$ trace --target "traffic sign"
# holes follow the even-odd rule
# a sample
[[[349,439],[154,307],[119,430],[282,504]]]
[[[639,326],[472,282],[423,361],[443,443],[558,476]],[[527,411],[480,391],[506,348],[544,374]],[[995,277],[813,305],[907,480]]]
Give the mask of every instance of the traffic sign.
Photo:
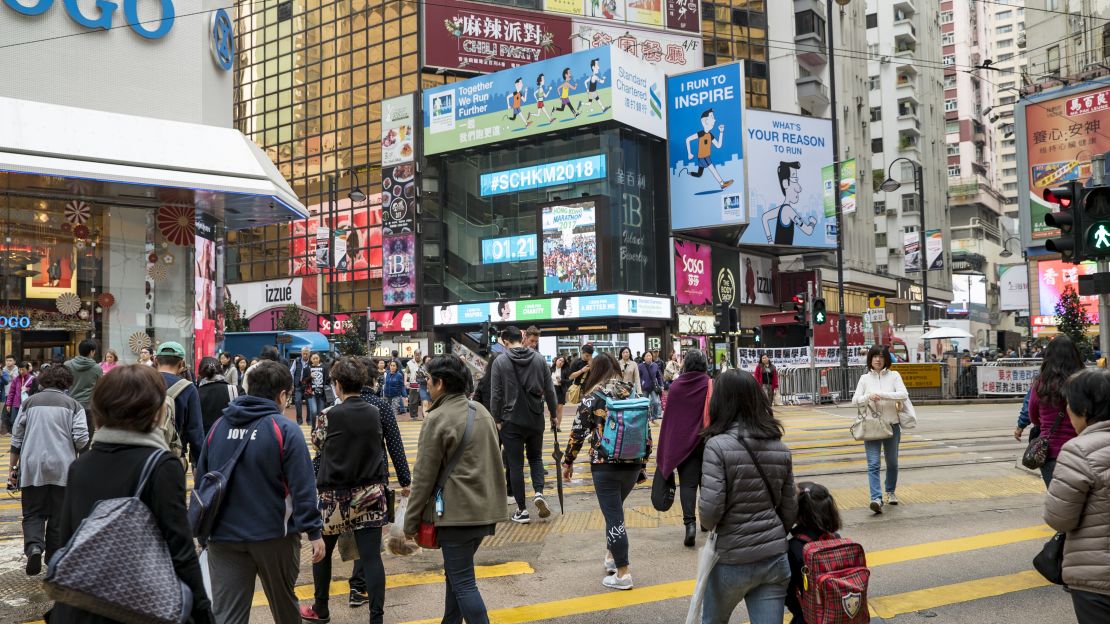
[[[874,309],[878,309],[880,308],[885,309],[885,297],[880,295],[870,296],[868,302],[869,308]]]
[[[868,311],[867,316],[871,323],[886,322],[886,308],[873,308]]]

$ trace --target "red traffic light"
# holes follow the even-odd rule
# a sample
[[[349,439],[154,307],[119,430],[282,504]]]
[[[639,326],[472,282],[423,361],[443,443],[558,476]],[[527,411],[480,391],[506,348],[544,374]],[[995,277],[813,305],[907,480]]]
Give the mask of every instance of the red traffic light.
[[[1071,205],[1076,191],[1074,187],[1076,183],[1070,183],[1061,187],[1048,188],[1043,191],[1043,197],[1046,202],[1058,205],[1063,209],[1068,209]]]
[[[804,294],[798,294],[794,296],[793,295],[792,301],[793,303],[798,304],[804,304],[805,302],[805,298]]]

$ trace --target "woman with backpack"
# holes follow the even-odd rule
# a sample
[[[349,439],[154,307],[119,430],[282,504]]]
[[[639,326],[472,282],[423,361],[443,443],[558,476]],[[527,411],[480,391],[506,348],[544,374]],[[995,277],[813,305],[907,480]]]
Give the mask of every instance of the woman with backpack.
[[[1030,433],[1030,439],[1040,436],[1046,437],[1049,444],[1047,459],[1040,469],[1046,488],[1050,485],[1060,451],[1064,444],[1078,435],[1067,414],[1064,393],[1065,382],[1074,373],[1084,368],[1082,357],[1071,338],[1066,335],[1058,335],[1045,348],[1039,375],[1033,384],[1029,404],[1029,417],[1036,433]]]
[[[329,588],[332,577],[332,554],[342,532],[353,532],[367,592],[371,624],[380,624],[384,618],[385,574],[381,556],[381,527],[387,524],[387,493],[389,474],[384,442],[383,425],[378,409],[363,400],[361,392],[368,373],[361,359],[341,356],[330,368],[329,378],[342,402],[322,412],[312,433],[312,441],[318,450],[319,464],[317,479],[320,512],[324,523],[323,534],[325,557],[313,565],[315,599],[313,604],[300,606],[301,619],[310,622],[326,622],[330,621]]]
[[[1103,624],[1110,621],[1110,491],[1106,476],[1110,471],[1110,373],[1105,369],[1083,369],[1068,380],[1063,390],[1066,399],[1069,421],[1077,435],[1061,447],[1046,499],[1044,521],[1054,529],[1066,533],[1061,570],[1063,582],[1069,590],[1078,624]]]
[[[704,353],[697,349],[690,349],[685,354],[683,372],[672,381],[659,436],[656,473],[669,476],[677,469],[679,480],[679,494],[685,529],[684,545],[688,547],[694,546],[696,534],[696,514],[697,495],[701,477],[704,442],[700,435],[704,425],[704,415],[712,390],[712,382],[707,374],[708,362]]]
[[[716,549],[719,559],[708,576],[702,614],[702,624],[727,624],[733,611],[741,601],[745,602],[751,624],[781,624],[790,572],[787,554],[787,537],[797,512],[797,505],[790,450],[781,440],[784,430],[782,423],[775,418],[770,403],[752,374],[734,368],[717,376],[710,402],[710,424],[702,434],[705,441],[699,508],[703,525],[717,532]]]
[[[617,362],[609,353],[599,353],[592,358],[590,371],[583,385],[583,393],[565,451],[563,473],[564,481],[569,482],[573,475],[573,463],[588,437],[590,447],[588,453],[595,493],[606,524],[607,555],[604,560],[606,575],[601,582],[605,587],[621,590],[633,589],[633,581],[629,568],[629,544],[625,523],[623,504],[636,484],[646,480],[645,468],[652,450],[651,432],[645,419],[641,419],[643,430],[624,434],[630,437],[642,437],[646,442],[643,456],[632,459],[612,458],[603,446],[601,433],[609,416],[609,402],[626,400],[633,396],[633,386],[624,380]]]
[[[96,422],[96,435],[91,448],[70,465],[61,513],[61,543],[66,544],[100,501],[135,496],[144,466],[154,453],[167,450],[163,435],[157,428],[166,398],[166,388],[162,377],[154,368],[141,364],[118,366],[99,380],[94,388],[90,407]],[[155,464],[148,480],[137,496],[153,515],[159,533],[171,555],[175,575],[189,587],[193,598],[191,620],[194,624],[215,623],[210,603],[203,581],[186,509],[186,480],[182,464],[167,451]],[[58,601],[47,618],[50,622],[79,623],[106,623],[112,620]],[[115,568],[114,584],[141,586],[148,581],[150,570]],[[111,563],[98,562],[101,569]]]
[[[828,489],[821,485],[810,482],[799,482],[797,486],[797,515],[796,524],[790,532],[791,536],[788,545],[788,557],[791,575],[785,602],[786,606],[792,615],[791,624],[806,624],[798,594],[805,586],[802,569],[804,565],[804,548],[806,544],[828,538],[838,538],[841,525],[840,514],[836,503]]]
[[[214,423],[219,419],[227,405],[239,395],[237,388],[229,383],[224,375],[223,368],[215,358],[205,357],[201,361],[197,371],[198,383],[198,391],[201,407],[203,431],[206,436]]]

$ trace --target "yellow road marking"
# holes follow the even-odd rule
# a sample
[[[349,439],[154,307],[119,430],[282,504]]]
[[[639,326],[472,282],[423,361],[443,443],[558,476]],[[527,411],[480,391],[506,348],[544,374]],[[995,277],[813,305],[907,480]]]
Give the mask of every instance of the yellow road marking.
[[[496,610],[489,613],[491,624],[520,624],[550,619],[554,613],[561,617],[604,611],[686,597],[693,593],[694,580],[686,580],[643,587],[621,592],[610,592]],[[885,618],[901,614],[1043,586],[1049,584],[1033,570],[1016,574],[977,580],[883,597],[868,598],[873,614]],[[873,552],[866,555],[871,568],[950,554],[966,552],[1037,539],[1053,532],[1042,525],[927,543]],[[409,622],[404,624],[438,624],[440,617]]]

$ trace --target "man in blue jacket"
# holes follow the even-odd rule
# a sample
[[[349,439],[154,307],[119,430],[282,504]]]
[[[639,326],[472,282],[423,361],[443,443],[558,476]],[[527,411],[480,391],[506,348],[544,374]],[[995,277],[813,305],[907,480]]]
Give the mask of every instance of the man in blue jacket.
[[[272,361],[262,361],[251,370],[249,394],[235,398],[209,432],[194,474],[199,476],[222,467],[232,458],[240,444],[248,444],[236,463],[209,540],[209,563],[213,592],[213,611],[220,624],[249,624],[256,577],[260,578],[275,624],[299,624],[301,619],[294,587],[300,568],[301,533],[306,533],[311,544],[313,563],[322,560],[325,551],[322,536],[322,520],[318,511],[316,486],[307,446],[299,426],[281,414],[293,386],[288,366]]]
[[[196,386],[178,375],[186,355],[184,348],[179,342],[166,341],[160,344],[155,355],[157,368],[164,380],[168,397],[174,400],[174,424],[183,444],[187,449],[187,456],[192,466],[197,464],[204,435],[203,421],[199,393]]]

